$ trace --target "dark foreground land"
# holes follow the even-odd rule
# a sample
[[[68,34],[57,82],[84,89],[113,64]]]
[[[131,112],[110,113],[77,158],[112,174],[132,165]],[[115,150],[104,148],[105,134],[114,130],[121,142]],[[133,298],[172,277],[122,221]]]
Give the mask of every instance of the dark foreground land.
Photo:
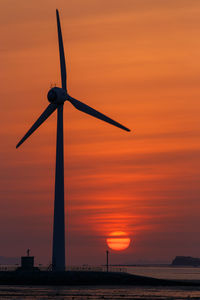
[[[143,286],[200,286],[198,282],[181,281],[167,280],[141,276],[126,273],[110,272],[78,271],[55,272],[47,271],[30,272],[22,271],[11,271],[13,272],[5,271],[0,271],[0,285],[120,285]]]

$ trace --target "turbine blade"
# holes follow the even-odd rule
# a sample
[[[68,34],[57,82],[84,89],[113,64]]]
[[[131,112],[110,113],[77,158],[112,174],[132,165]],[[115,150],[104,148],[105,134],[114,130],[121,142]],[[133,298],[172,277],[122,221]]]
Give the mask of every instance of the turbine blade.
[[[67,90],[66,81],[66,76],[67,78],[66,72],[66,68],[65,57],[63,43],[61,27],[60,22],[59,13],[57,8],[56,10],[57,23],[58,39],[59,46],[60,62],[61,75],[62,87],[63,89]]]
[[[71,97],[68,98],[68,99],[75,108],[81,111],[94,117],[104,121],[122,129],[128,131],[130,131],[131,130],[121,124],[115,121],[101,113],[87,105]]]
[[[20,141],[17,145],[16,148],[17,148],[32,134],[46,119],[55,111],[58,106],[59,105],[57,105],[53,103],[51,103],[45,110],[33,125],[25,135]]]

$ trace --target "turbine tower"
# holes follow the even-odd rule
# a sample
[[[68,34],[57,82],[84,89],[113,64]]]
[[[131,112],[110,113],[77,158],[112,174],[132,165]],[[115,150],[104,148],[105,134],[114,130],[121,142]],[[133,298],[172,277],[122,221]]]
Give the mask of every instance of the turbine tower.
[[[79,101],[72,97],[68,94],[66,81],[67,77],[64,51],[61,28],[59,14],[58,10],[56,10],[59,49],[61,74],[62,88],[54,87],[50,89],[47,95],[48,100],[50,103],[44,111],[37,120],[20,141],[15,148],[18,148],[40,125],[57,109],[57,132],[56,155],[55,185],[54,215],[53,232],[53,240],[52,263],[52,271],[65,271],[65,223],[64,200],[64,160],[63,129],[63,106],[66,101],[70,102],[76,109],[113,125],[127,131],[131,131],[129,129],[99,112],[87,105]]]

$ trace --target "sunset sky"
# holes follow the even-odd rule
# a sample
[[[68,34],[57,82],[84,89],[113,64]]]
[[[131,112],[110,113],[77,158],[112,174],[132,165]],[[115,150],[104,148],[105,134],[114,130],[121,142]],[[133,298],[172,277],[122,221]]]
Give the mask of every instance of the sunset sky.
[[[24,254],[28,247],[36,258],[36,263],[51,263],[56,137],[56,112],[18,149],[14,149],[17,143],[46,107],[48,103],[46,95],[52,83],[60,87],[60,71],[58,51],[56,20],[56,7],[60,12],[67,66],[69,94],[113,118],[131,129],[129,133],[79,112],[69,103],[64,104],[66,237],[66,264],[100,264],[105,262],[107,249],[106,240],[110,233],[116,231],[126,232],[131,239],[130,247],[123,251],[110,251],[110,263],[132,263],[142,261],[170,262],[176,255],[186,255],[200,257],[200,82],[200,0],[72,0],[1,0],[0,5],[0,97],[1,101],[0,122],[0,256],[17,257]]]

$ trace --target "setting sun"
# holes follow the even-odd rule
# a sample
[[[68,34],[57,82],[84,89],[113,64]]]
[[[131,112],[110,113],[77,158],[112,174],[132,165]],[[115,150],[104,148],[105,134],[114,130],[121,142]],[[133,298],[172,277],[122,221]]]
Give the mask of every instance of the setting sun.
[[[112,250],[116,250],[119,251],[124,250],[128,248],[130,244],[130,238],[129,238],[127,233],[121,231],[117,231],[109,234],[109,236],[106,240],[108,247],[112,249]]]

